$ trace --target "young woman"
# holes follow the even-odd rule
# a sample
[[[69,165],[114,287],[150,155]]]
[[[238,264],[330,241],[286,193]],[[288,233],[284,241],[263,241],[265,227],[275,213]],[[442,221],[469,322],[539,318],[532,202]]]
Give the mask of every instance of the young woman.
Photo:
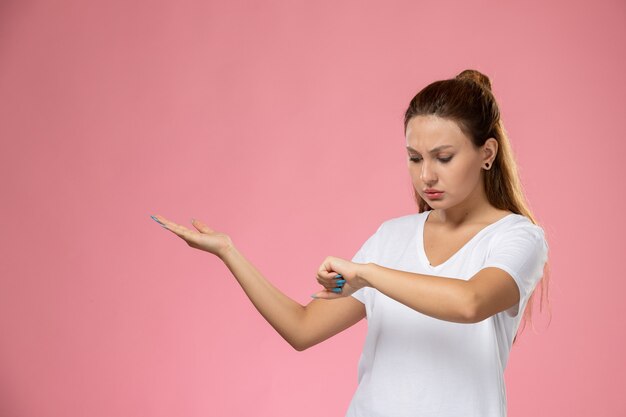
[[[307,306],[303,306],[280,292],[241,254],[228,236],[213,230],[197,219],[192,222],[195,232],[159,216],[153,218],[195,248],[215,254],[226,264],[256,308],[286,341],[300,352],[331,337],[367,317],[368,331],[358,368],[358,386],[347,412],[347,417],[461,417],[505,417],[507,412],[504,371],[522,316],[530,318],[532,310],[526,308],[547,263],[548,247],[543,229],[536,223],[525,201],[512,152],[488,78],[476,70],[465,70],[454,78],[434,82],[423,89],[411,100],[404,119],[408,166],[419,212],[384,221],[359,250],[351,261],[335,257],[326,258],[317,272],[317,281],[324,287]]]

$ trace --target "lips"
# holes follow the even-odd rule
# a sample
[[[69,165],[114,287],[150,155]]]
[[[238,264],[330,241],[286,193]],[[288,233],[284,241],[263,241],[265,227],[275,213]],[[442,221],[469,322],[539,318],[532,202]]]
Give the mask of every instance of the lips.
[[[443,196],[443,191],[436,190],[432,189],[427,189],[425,192],[426,197],[431,200],[441,198],[442,194]]]

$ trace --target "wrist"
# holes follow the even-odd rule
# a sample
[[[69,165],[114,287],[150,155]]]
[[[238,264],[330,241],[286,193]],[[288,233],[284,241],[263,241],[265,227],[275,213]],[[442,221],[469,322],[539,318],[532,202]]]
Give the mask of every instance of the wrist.
[[[362,287],[373,287],[371,280],[372,274],[373,276],[373,271],[377,264],[371,263],[359,264],[357,271],[357,278]]]
[[[228,258],[232,256],[236,251],[236,248],[230,238],[227,238],[227,243],[222,246],[217,255],[222,261],[224,261]]]

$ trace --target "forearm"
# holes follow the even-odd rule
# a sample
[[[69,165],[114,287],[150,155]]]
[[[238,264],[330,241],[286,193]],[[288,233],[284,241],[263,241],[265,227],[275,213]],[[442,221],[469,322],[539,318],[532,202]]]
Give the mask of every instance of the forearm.
[[[277,332],[294,348],[298,349],[300,345],[300,337],[301,325],[305,312],[305,307],[285,295],[276,288],[232,245],[219,256],[234,276],[255,307]]]
[[[391,269],[372,263],[364,264],[360,273],[361,277],[372,287],[391,298],[423,314],[442,320],[461,323],[472,323],[473,311],[473,299],[467,281],[458,279],[414,273]]]

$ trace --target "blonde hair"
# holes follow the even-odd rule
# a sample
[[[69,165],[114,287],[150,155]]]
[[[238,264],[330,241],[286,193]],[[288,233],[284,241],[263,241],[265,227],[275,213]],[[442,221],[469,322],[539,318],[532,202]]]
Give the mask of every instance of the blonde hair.
[[[517,166],[509,140],[501,119],[498,105],[491,89],[491,83],[488,77],[477,70],[466,69],[453,78],[433,82],[421,90],[411,101],[404,115],[404,129],[405,133],[409,122],[413,117],[423,115],[433,115],[455,121],[463,132],[468,136],[476,149],[482,146],[488,138],[495,138],[498,143],[498,150],[491,169],[484,171],[484,186],[487,198],[492,206],[525,216],[534,224],[540,226],[532,213],[524,193]],[[550,266],[546,261],[543,275],[535,289],[541,288],[541,298],[540,311],[542,311],[544,296],[549,308],[548,290],[549,272]],[[525,309],[522,320],[523,325],[514,338],[513,343],[522,332],[527,320],[532,324],[532,314],[536,291],[533,291]],[[420,213],[432,209],[414,188],[414,197]]]

